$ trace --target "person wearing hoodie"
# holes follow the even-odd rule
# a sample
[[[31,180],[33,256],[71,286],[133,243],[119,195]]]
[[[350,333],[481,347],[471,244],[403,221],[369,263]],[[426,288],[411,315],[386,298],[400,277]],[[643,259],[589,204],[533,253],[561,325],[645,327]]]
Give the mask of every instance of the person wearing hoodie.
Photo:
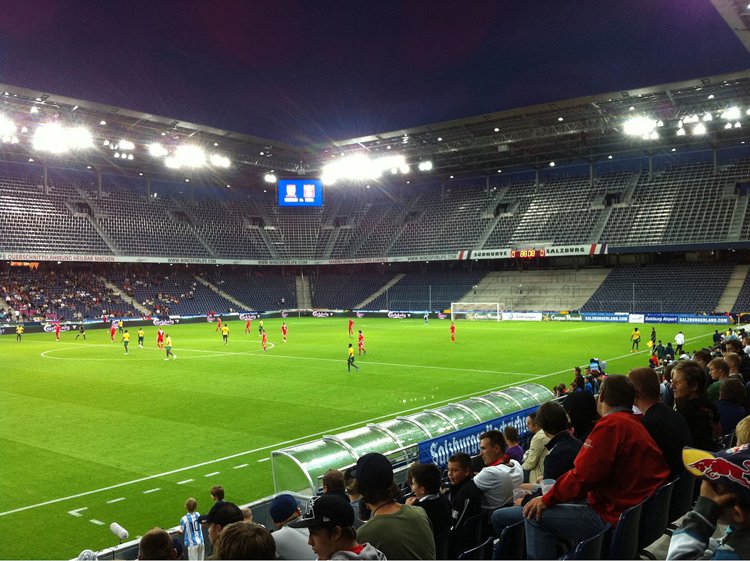
[[[308,542],[312,549],[320,560],[337,559],[360,560],[386,560],[385,555],[379,550],[368,543],[360,544],[357,540],[357,535],[354,525],[354,514],[350,504],[339,496],[334,494],[328,494],[312,498],[304,515],[290,525],[295,528],[307,528],[309,532],[309,538]]]

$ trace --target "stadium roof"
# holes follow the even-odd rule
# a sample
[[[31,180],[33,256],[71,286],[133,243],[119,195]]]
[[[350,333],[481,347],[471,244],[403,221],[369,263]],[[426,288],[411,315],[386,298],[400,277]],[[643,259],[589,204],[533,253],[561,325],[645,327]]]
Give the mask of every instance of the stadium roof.
[[[220,183],[244,177],[259,180],[271,169],[281,175],[319,176],[323,165],[342,155],[366,152],[369,156],[403,154],[412,168],[425,159],[433,162],[432,177],[490,175],[515,168],[540,169],[552,163],[595,162],[612,157],[635,157],[679,150],[733,146],[745,141],[750,121],[750,70],[686,81],[542,104],[302,148],[275,141],[164,117],[0,83],[1,113],[16,123],[18,143],[4,142],[0,147],[3,159],[15,161],[41,160],[32,143],[35,128],[46,121],[85,127],[92,132],[94,150],[46,156],[69,165],[89,165],[128,174],[138,172],[160,177],[179,178],[192,172],[166,169],[164,162],[149,156],[147,146],[157,142],[168,148],[186,144],[198,145],[226,156],[232,161],[228,169],[210,169],[208,176]],[[650,118],[654,125],[647,137],[625,135],[624,124],[635,116]],[[116,144],[124,139],[134,142],[133,159],[113,158]],[[697,135],[699,124],[707,131]]]

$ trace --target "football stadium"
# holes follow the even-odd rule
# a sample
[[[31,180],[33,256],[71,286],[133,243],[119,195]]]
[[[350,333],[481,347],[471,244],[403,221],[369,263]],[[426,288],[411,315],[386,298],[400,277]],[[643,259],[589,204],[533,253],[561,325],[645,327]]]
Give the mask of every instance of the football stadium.
[[[559,99],[549,90],[544,101],[413,123],[314,141],[184,119],[137,103],[106,103],[93,81],[81,96],[4,79],[0,86],[0,350],[3,378],[1,405],[0,559],[333,558],[367,559],[684,558],[750,556],[750,333],[750,84],[750,70],[734,70],[603,91],[594,81],[579,95]],[[735,0],[713,0],[706,7],[743,56],[750,54],[750,5]]]

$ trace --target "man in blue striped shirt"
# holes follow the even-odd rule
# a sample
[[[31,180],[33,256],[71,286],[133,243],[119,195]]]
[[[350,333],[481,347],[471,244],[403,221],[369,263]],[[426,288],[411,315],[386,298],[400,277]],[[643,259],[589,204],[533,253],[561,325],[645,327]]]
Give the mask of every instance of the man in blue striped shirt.
[[[185,508],[189,512],[180,519],[180,531],[184,536],[184,544],[188,552],[188,560],[204,561],[205,549],[200,518],[200,514],[196,511],[197,505],[197,501],[193,498],[188,498],[185,504]]]

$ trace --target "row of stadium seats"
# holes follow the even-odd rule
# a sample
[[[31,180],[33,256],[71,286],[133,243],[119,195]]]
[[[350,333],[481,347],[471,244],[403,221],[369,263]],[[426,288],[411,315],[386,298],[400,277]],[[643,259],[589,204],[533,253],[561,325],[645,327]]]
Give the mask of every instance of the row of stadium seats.
[[[463,249],[496,248],[535,242],[565,244],[597,242],[627,245],[700,242],[750,238],[750,214],[746,213],[746,199],[734,193],[735,183],[750,178],[750,162],[744,160],[715,171],[707,164],[679,166],[650,176],[645,172],[620,172],[601,175],[592,182],[588,176],[565,177],[540,183],[526,182],[510,183],[490,189],[470,187],[412,194],[397,204],[380,193],[332,193],[323,209],[278,208],[271,199],[223,201],[210,199],[197,202],[183,195],[152,197],[108,185],[100,198],[90,186],[53,182],[46,195],[38,180],[14,177],[0,178],[0,223],[8,233],[0,243],[0,248],[12,251],[38,251],[42,249],[78,253],[262,259],[355,258],[452,252]],[[75,204],[84,206],[74,212]]]

